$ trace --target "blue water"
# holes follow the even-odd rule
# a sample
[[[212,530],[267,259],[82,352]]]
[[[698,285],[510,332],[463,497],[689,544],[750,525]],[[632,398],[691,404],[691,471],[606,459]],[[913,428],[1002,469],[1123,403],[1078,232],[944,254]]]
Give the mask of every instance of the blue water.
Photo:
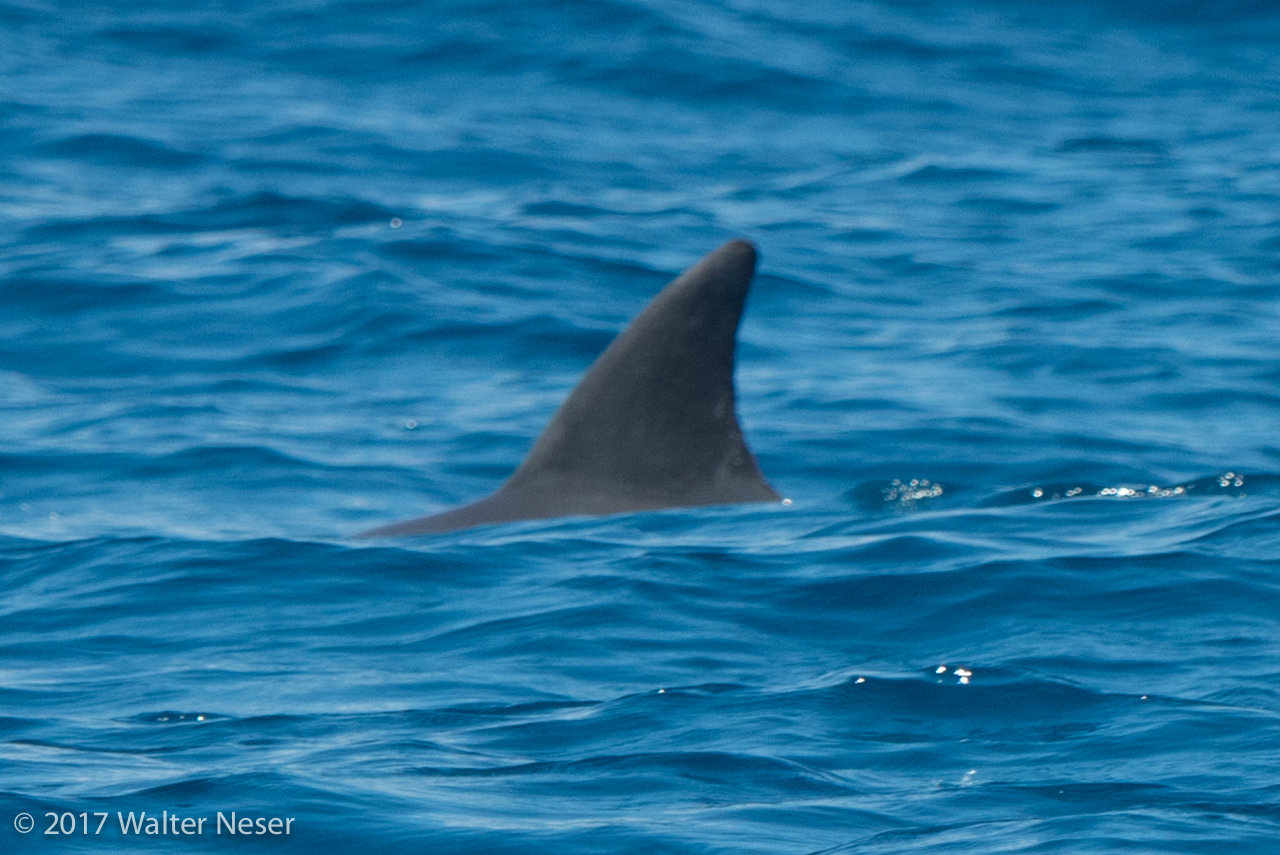
[[[1280,16],[1269,3],[967,2],[349,2],[71,4],[2,0],[0,25],[0,852],[582,853],[1274,853],[1280,830]],[[591,359],[671,276],[733,236],[755,241],[762,259],[739,339],[739,417],[766,474],[794,503],[520,523],[395,542],[349,541],[350,534],[478,498],[507,476]],[[205,818],[202,834],[121,833],[120,818]],[[288,834],[230,834],[217,818],[293,818]]]

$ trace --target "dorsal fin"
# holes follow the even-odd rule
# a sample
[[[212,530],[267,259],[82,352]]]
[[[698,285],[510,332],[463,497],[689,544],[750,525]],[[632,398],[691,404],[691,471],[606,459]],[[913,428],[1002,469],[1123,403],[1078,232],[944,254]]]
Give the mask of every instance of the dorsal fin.
[[[743,438],[736,416],[733,377],[736,333],[757,256],[752,244],[738,240],[725,244],[666,286],[594,362],[551,420],[520,467],[494,494],[463,508],[369,531],[362,536],[385,536],[447,531],[486,523],[581,514],[596,515],[670,507],[776,501],[781,497],[768,485]]]

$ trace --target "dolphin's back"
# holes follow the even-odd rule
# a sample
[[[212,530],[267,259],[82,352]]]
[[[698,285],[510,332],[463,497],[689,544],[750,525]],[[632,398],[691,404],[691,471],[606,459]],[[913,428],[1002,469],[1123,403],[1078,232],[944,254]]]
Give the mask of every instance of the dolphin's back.
[[[736,333],[755,265],[757,252],[744,240],[723,245],[665,287],[595,361],[549,423],[522,464],[496,492],[472,505],[367,532],[368,537],[449,531],[486,523],[573,515],[596,515],[670,507],[776,501],[781,497],[768,485],[744,440],[736,416],[733,379]]]

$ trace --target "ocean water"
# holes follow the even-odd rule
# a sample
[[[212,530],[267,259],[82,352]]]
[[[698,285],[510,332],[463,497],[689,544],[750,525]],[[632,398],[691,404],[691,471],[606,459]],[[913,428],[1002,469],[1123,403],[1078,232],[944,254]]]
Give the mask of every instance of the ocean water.
[[[1280,833],[1280,15],[1267,3],[681,1],[94,3],[0,0],[0,852],[583,853],[1274,853]],[[730,237],[750,238],[762,254],[737,353],[740,420],[767,476],[793,503],[514,523],[431,537],[356,542],[353,533],[475,499],[503,481],[594,356],[670,277]]]

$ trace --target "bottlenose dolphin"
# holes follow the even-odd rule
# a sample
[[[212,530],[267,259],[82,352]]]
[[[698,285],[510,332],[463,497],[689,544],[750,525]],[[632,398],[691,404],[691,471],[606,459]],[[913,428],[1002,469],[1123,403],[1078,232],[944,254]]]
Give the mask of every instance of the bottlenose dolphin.
[[[676,507],[778,501],[782,497],[767,483],[751,451],[747,448],[736,415],[733,379],[736,333],[756,261],[755,247],[741,239],[721,246],[667,285],[594,362],[552,418],[521,465],[496,492],[464,507],[363,532],[359,538],[446,532],[489,523],[577,515],[598,515]]]

